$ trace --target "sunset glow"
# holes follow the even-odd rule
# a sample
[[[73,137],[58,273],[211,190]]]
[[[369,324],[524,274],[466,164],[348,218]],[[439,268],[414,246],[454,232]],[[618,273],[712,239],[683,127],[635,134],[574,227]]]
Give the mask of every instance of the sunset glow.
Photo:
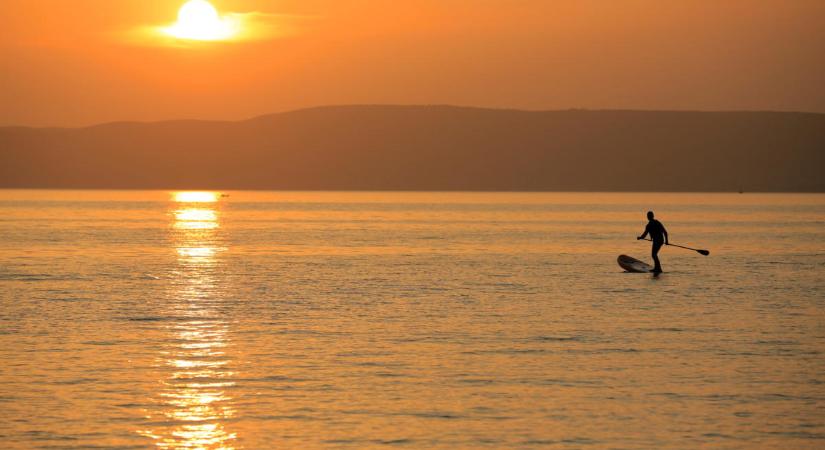
[[[162,30],[167,35],[180,39],[203,41],[219,41],[229,39],[238,33],[239,24],[227,17],[222,17],[211,3],[205,0],[190,0],[181,7],[178,13],[178,18],[175,24]]]
[[[819,448],[825,438],[825,301],[825,25],[824,0],[0,0],[0,373],[0,448],[136,448],[162,450],[239,450],[403,447],[421,450],[556,446],[567,448]]]

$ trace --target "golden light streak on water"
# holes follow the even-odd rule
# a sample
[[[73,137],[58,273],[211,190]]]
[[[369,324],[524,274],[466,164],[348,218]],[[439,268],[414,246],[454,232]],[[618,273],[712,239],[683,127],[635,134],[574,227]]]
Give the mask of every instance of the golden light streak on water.
[[[175,227],[183,229],[211,229],[219,227],[217,221],[218,219],[216,210],[204,208],[185,208],[175,211]]]
[[[216,250],[215,248],[207,247],[182,247],[176,249],[177,253],[181,258],[190,262],[199,262],[198,258],[202,258],[207,261],[212,259],[215,256]]]
[[[217,202],[221,195],[217,192],[203,191],[182,191],[178,192],[173,192],[173,200],[178,203],[212,203]]]
[[[213,295],[220,287],[218,249],[220,221],[216,205],[220,195],[210,192],[178,192],[173,194],[173,222],[170,229],[171,242],[177,253],[179,269],[172,275],[176,277],[169,307],[184,319],[166,327],[175,346],[160,352],[161,365],[172,368],[172,372],[159,383],[159,410],[153,414],[164,418],[158,429],[138,431],[142,435],[152,438],[159,449],[234,449],[237,434],[226,430],[225,420],[235,415],[234,400],[227,392],[237,384],[232,379],[234,372],[228,369],[232,361],[226,350],[229,345],[229,325],[215,310]],[[199,203],[199,207],[188,207],[186,203]]]

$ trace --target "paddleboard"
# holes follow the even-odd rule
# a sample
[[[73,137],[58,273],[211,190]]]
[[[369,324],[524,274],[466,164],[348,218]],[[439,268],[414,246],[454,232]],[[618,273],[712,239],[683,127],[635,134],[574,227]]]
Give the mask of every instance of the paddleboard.
[[[649,273],[653,271],[654,267],[644,262],[631,257],[626,255],[620,255],[617,260],[619,266],[623,268],[625,271],[635,273]]]

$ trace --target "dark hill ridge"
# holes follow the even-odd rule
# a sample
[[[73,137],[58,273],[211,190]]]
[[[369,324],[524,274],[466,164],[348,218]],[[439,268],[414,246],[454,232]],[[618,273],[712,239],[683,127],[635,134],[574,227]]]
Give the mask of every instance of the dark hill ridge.
[[[825,114],[772,112],[669,112],[647,111],[526,111],[430,106],[345,106],[308,109],[234,122],[202,121],[174,121],[150,123],[112,123],[77,129],[0,127],[0,188],[96,188],[378,190],[677,191],[825,191]]]

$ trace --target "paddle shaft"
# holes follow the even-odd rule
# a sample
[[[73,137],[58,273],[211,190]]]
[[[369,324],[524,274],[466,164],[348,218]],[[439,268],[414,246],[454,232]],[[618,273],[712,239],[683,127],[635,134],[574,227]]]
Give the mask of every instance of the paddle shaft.
[[[680,245],[674,244],[666,244],[668,245],[690,250],[695,251],[706,256],[710,254],[708,250],[704,250],[692,248]],[[652,242],[652,240],[650,239],[643,239],[643,240]]]

